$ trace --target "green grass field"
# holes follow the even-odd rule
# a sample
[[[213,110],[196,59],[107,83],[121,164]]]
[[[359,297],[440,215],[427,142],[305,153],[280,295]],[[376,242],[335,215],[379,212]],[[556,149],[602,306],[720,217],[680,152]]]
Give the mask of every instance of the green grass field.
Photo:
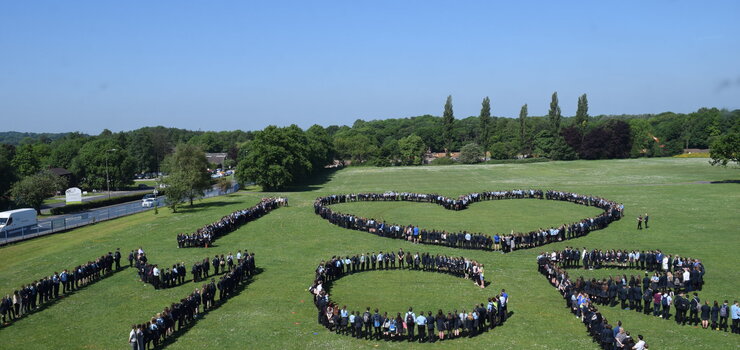
[[[709,182],[740,179],[739,169],[710,167],[705,159],[653,159],[434,167],[350,168],[333,173],[328,181],[281,193],[240,193],[202,201],[175,214],[163,209],[158,215],[146,212],[47,237],[0,248],[0,291],[4,293],[51,272],[76,265],[119,247],[125,252],[143,246],[152,262],[168,265],[181,260],[189,266],[198,259],[244,248],[256,253],[257,266],[265,270],[238,295],[207,315],[167,349],[225,348],[316,349],[396,348],[597,349],[580,322],[565,307],[561,297],[537,271],[535,257],[541,250],[525,250],[507,254],[417,245],[336,227],[313,214],[312,202],[318,196],[335,193],[401,191],[434,192],[449,196],[475,191],[522,188],[554,189],[601,196],[625,204],[626,218],[584,238],[543,247],[557,250],[569,245],[606,249],[661,249],[666,252],[701,258],[707,269],[702,300],[740,299],[740,277],[737,250],[740,245],[740,184]],[[330,333],[316,323],[316,312],[308,292],[317,263],[334,255],[399,249],[465,256],[484,262],[490,287],[482,291],[470,282],[447,275],[408,271],[368,272],[341,278],[332,289],[334,299],[354,310],[370,306],[397,313],[411,305],[425,310],[467,308],[505,288],[510,295],[510,309],[514,314],[505,325],[478,337],[427,344],[392,343],[358,340]],[[0,349],[125,349],[130,324],[144,321],[170,303],[188,294],[196,285],[188,283],[172,289],[156,291],[138,281],[134,269],[127,269],[61,300],[50,307],[0,329]],[[452,212],[433,205],[400,202],[343,204],[334,206],[341,211],[430,228],[463,229],[486,232],[524,230],[568,222],[599,211],[574,204],[527,200],[509,200],[474,204],[466,211]],[[644,335],[651,349],[739,349],[740,337],[668,322],[631,311],[600,307],[610,321],[622,320],[627,330]],[[237,209],[247,207],[270,195],[288,195],[291,207],[282,208],[216,241],[216,246],[208,249],[177,249],[175,234],[189,232]],[[650,213],[650,230],[635,231],[635,216]],[[616,270],[603,270],[595,275],[617,274]]]

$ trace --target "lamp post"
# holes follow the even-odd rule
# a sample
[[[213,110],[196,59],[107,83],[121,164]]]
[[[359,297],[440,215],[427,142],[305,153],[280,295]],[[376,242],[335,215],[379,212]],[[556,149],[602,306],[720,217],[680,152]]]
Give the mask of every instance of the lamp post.
[[[111,197],[110,188],[110,184],[108,168],[108,152],[114,152],[118,150],[115,148],[111,149],[106,152],[105,162],[106,170],[106,182],[108,195],[108,199],[112,198]]]

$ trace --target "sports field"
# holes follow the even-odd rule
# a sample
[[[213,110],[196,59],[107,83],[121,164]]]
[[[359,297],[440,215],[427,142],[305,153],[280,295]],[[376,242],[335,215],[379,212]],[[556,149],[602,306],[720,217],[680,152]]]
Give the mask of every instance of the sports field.
[[[740,245],[740,183],[711,183],[740,179],[739,169],[710,167],[705,159],[671,159],[587,161],[439,167],[349,168],[336,172],[326,181],[279,193],[241,193],[202,201],[175,214],[163,209],[158,215],[148,212],[101,223],[69,232],[0,248],[0,292],[9,293],[22,284],[96,257],[120,247],[125,259],[131,249],[143,247],[151,262],[167,265],[182,261],[189,267],[197,260],[243,249],[255,252],[257,266],[264,270],[239,294],[205,316],[167,349],[307,349],[392,348],[597,349],[581,323],[567,310],[559,293],[538,273],[535,258],[540,249],[520,250],[509,254],[417,245],[339,228],[314,215],[312,204],[316,197],[329,194],[398,191],[441,194],[451,196],[477,191],[525,188],[552,189],[595,195],[625,204],[625,218],[586,237],[546,246],[541,249],[559,249],[569,246],[606,249],[660,249],[664,252],[703,259],[707,271],[701,300],[740,299],[739,249]],[[398,313],[411,306],[433,311],[469,308],[505,288],[510,296],[511,318],[502,326],[478,337],[425,344],[393,343],[352,339],[329,332],[316,323],[316,310],[307,291],[318,263],[335,255],[394,250],[415,251],[470,257],[486,264],[486,279],[493,284],[482,290],[470,282],[446,275],[407,271],[369,272],[341,278],[332,289],[333,298],[353,310],[370,306]],[[191,281],[173,289],[157,290],[138,281],[135,269],[125,269],[0,330],[0,349],[125,349],[131,323],[143,322],[196,287]],[[495,232],[521,231],[565,223],[600,212],[594,208],[550,201],[510,200],[473,204],[467,211],[453,212],[434,205],[402,202],[339,204],[335,209],[403,224],[433,228]],[[740,336],[700,329],[616,308],[599,307],[612,324],[621,319],[628,332],[643,334],[651,349],[740,349]],[[177,249],[175,234],[190,232],[235,210],[252,206],[263,196],[287,195],[291,207],[281,208],[216,241],[216,247]],[[637,232],[635,218],[648,211],[651,228]],[[589,273],[589,277],[614,274],[613,269]]]

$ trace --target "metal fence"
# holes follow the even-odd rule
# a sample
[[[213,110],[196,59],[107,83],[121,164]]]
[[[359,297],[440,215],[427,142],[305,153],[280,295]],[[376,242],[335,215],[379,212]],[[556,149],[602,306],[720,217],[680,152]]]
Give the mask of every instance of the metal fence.
[[[154,209],[154,207],[142,207],[141,201],[135,201],[97,209],[93,209],[82,212],[67,215],[45,220],[39,220],[37,226],[33,226],[0,232],[0,245],[6,244],[27,239],[50,234],[88,225],[95,223]],[[205,192],[204,198],[208,198],[233,193],[239,190],[239,184],[235,184],[224,192],[219,189],[213,189]],[[156,198],[156,207],[161,207],[165,206],[166,196]]]

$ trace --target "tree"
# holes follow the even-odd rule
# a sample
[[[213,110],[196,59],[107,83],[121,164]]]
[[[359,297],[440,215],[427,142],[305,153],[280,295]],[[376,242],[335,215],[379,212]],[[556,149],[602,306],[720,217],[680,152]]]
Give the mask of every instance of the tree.
[[[12,162],[13,167],[15,167],[17,173],[21,176],[29,176],[37,173],[44,168],[44,163],[47,163],[48,156],[50,149],[48,144],[34,143],[36,144],[24,144],[17,148],[16,147],[16,152]]]
[[[460,162],[467,164],[472,164],[481,162],[484,155],[482,150],[480,146],[475,143],[471,142],[463,146],[460,151]]]
[[[489,97],[485,97],[482,102],[482,106],[481,111],[479,117],[479,130],[478,141],[482,148],[484,153],[489,150],[490,129],[491,119],[491,112],[490,101]]]
[[[175,187],[178,191],[185,190],[181,198],[187,198],[191,206],[193,205],[193,199],[204,196],[204,191],[211,188],[210,176],[208,172],[208,163],[204,153],[197,145],[184,143],[177,146],[174,153],[166,158],[164,163],[168,176],[164,178],[164,182],[167,186],[167,194],[168,198],[172,196],[172,192],[168,191],[170,186]],[[179,198],[171,198],[176,201]]]
[[[733,162],[740,165],[740,133],[734,132],[716,138],[711,144],[710,155],[711,159],[710,164],[715,165],[727,166],[728,163]]]
[[[17,206],[24,207],[30,207],[36,209],[37,213],[41,215],[41,206],[46,198],[51,197],[64,187],[64,181],[59,177],[48,171],[41,171],[41,172],[28,176],[17,182],[12,186],[11,195]]]
[[[398,140],[398,146],[402,160],[403,164],[408,165],[421,165],[423,160],[424,154],[426,150],[426,146],[420,136],[413,134]]]
[[[110,188],[116,189],[133,184],[133,177],[136,171],[134,159],[116,141],[111,138],[97,138],[98,139],[85,143],[79,151],[78,155],[73,159],[70,170],[80,182],[80,186],[84,188],[102,190],[107,188],[106,179],[110,179]]]
[[[588,124],[589,119],[588,110],[588,105],[587,96],[588,95],[584,94],[578,97],[578,101],[577,110],[575,118],[575,124],[579,130],[582,136],[584,134]]]
[[[11,165],[11,161],[13,157],[13,146],[2,144],[4,145],[0,145],[0,202],[4,202],[7,193],[10,189],[12,185],[16,180],[15,168]]]
[[[275,126],[269,126],[263,130],[255,133],[254,139],[247,144],[246,154],[240,159],[237,167],[236,176],[241,183],[245,183],[251,180],[263,187],[264,190],[277,190],[311,173],[313,168],[309,155],[308,140],[303,131],[295,125],[284,128],[279,128]]]
[[[509,142],[496,142],[491,147],[491,158],[501,160],[510,159],[517,153],[516,146]]]
[[[552,93],[552,97],[548,114],[548,119],[550,124],[552,135],[559,135],[560,130],[561,114],[561,110],[559,104],[557,92]]]
[[[521,150],[520,150],[523,155],[530,154],[530,148],[528,144],[527,136],[526,131],[526,119],[528,115],[528,107],[525,103],[521,108],[519,116],[520,136],[519,134],[520,140]]]
[[[448,157],[453,144],[453,131],[455,120],[454,116],[452,103],[452,99],[451,95],[449,95],[444,106],[444,110],[442,119],[443,129],[443,138],[446,151]]]
[[[321,169],[325,166],[332,163],[335,154],[333,142],[323,127],[316,124],[307,129],[305,134],[308,140],[309,157],[314,169]]]

